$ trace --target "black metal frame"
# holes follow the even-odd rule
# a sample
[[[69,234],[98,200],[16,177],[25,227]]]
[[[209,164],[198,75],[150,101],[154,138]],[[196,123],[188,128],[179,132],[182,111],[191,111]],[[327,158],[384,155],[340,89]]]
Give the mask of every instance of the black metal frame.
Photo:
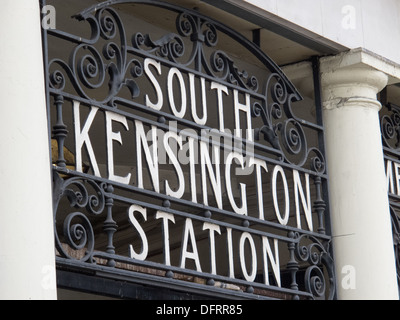
[[[381,93],[380,98],[382,105],[380,117],[383,151],[385,161],[399,162],[400,156],[400,107],[396,104],[387,101],[387,91],[386,87]],[[396,265],[398,286],[400,291],[400,197],[396,194],[392,193],[388,189],[388,194],[392,226],[393,244],[394,248]]]
[[[265,29],[273,32],[282,36],[307,48],[309,48],[318,52],[322,55],[334,55],[348,50],[348,48],[332,41],[324,39],[310,31],[305,31],[301,32],[292,27],[286,25],[283,19],[278,17],[271,18],[263,16],[255,11],[247,10],[246,6],[241,6],[233,1],[223,0],[216,1],[214,0],[201,0],[204,2],[231,13],[254,23]]]
[[[292,110],[292,102],[301,100],[301,96],[277,65],[272,61],[254,44],[230,28],[197,12],[159,1],[110,0],[90,8],[76,15],[77,20],[86,21],[92,28],[91,39],[83,39],[59,30],[43,30],[47,95],[49,118],[49,129],[58,146],[58,156],[53,162],[55,238],[56,242],[59,285],[67,287],[66,280],[71,272],[77,272],[80,277],[88,273],[98,278],[109,279],[209,297],[236,299],[267,299],[271,297],[258,294],[262,290],[294,298],[334,298],[336,284],[331,247],[331,237],[326,231],[329,227],[327,203],[327,175],[324,154],[323,127],[321,113],[318,67],[318,60],[313,58],[314,80],[318,119],[316,124],[296,117]],[[128,59],[128,53],[140,57],[155,57],[165,65],[187,71],[210,80],[215,79],[227,86],[255,96],[264,103],[254,103],[252,107],[252,118],[262,118],[263,124],[256,132],[260,142],[254,142],[256,152],[251,155],[287,169],[295,169],[312,177],[317,195],[312,207],[318,216],[318,232],[302,230],[249,216],[240,216],[230,211],[167,196],[153,191],[119,183],[85,173],[68,169],[64,155],[64,143],[69,131],[63,120],[63,105],[72,100],[120,114],[131,120],[138,120],[168,131],[167,120],[176,121],[180,124],[197,130],[212,129],[164,112],[156,111],[118,96],[121,87],[127,87],[135,98],[140,90],[135,80],[143,75],[143,67],[138,59]],[[290,283],[283,288],[223,276],[146,261],[140,261],[116,254],[113,240],[118,227],[113,215],[114,203],[134,204],[202,222],[212,222],[220,226],[258,236],[266,236],[286,243],[290,257],[286,269]],[[132,38],[132,45],[128,44],[124,24],[112,6],[126,3],[132,3],[158,7],[175,12],[177,33],[167,35],[156,41],[151,40],[151,36],[136,32]],[[260,85],[258,80],[237,68],[234,61],[224,52],[217,50],[208,58],[203,50],[204,45],[211,48],[216,44],[220,32],[247,48],[270,72],[264,92],[260,92]],[[68,61],[56,58],[50,59],[48,55],[48,37],[55,37],[76,45]],[[67,201],[72,209],[64,221],[64,235],[69,239],[68,246],[74,250],[85,249],[84,255],[76,259],[59,240],[58,215],[60,201]],[[98,87],[90,81],[96,76],[103,82],[109,72],[109,91],[102,101],[93,100],[85,89]],[[97,251],[94,246],[95,231],[90,219],[104,216],[101,233],[107,238],[106,251]],[[117,268],[118,264],[133,265],[160,270],[162,275],[145,274]],[[122,43],[119,47],[111,40],[102,52],[95,48],[96,41],[101,38],[109,40],[116,36],[117,30]],[[183,39],[191,39],[193,46],[189,61],[180,61],[184,47]],[[176,279],[176,273],[206,279],[206,284],[197,284]],[[318,135],[318,146],[309,147],[303,127],[313,131]],[[239,292],[213,286],[217,281],[234,284],[245,289]],[[153,198],[153,202],[145,202],[132,198],[136,194]],[[158,120],[152,120],[135,114],[134,110],[144,111]],[[253,226],[258,226],[278,230],[280,234],[260,231]],[[67,80],[72,85],[76,94],[64,91]],[[82,49],[87,51],[85,58],[79,60],[77,52]],[[118,110],[118,104],[131,108],[132,112]],[[56,114],[56,123],[51,123],[50,114]],[[214,217],[230,218],[229,222],[223,222]],[[304,276],[304,283],[300,286],[299,274]],[[103,59],[117,61],[106,64]],[[78,223],[72,224],[72,219],[79,219]],[[181,211],[182,206],[192,209]],[[133,196],[125,197],[126,192]],[[251,142],[244,139],[245,144]],[[188,212],[204,212],[198,214]]]

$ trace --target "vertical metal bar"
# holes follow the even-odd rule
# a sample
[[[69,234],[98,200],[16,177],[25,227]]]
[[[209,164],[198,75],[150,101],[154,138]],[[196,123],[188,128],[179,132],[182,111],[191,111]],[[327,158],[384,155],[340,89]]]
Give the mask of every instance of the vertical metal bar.
[[[48,144],[49,144],[50,162],[52,162],[51,137],[51,129],[50,108],[50,97],[48,89],[49,85],[48,72],[49,74],[48,61],[48,49],[47,32],[46,28],[42,28],[42,41],[43,55],[44,63],[45,87],[46,101],[46,105],[48,124],[48,135],[49,139]],[[46,5],[46,0],[39,0],[40,10],[42,12],[42,8]],[[42,13],[42,17],[43,19],[43,15]]]
[[[324,131],[318,133],[318,145],[320,150],[325,158],[326,173],[328,178],[326,179],[322,179],[322,197],[325,204],[325,229],[327,234],[332,235],[330,215],[329,190],[329,165],[326,160],[325,139]],[[322,89],[320,75],[320,56],[313,56],[311,59],[313,72],[314,94],[316,113],[317,123],[322,127],[324,126],[323,119]],[[325,249],[330,252],[334,262],[334,254],[332,246],[332,242],[330,240],[330,247]],[[335,291],[334,295],[334,299],[337,299],[337,292]],[[336,282],[337,277],[334,277]]]
[[[56,162],[57,166],[66,167],[66,161],[64,155],[64,142],[67,136],[68,132],[67,127],[63,121],[63,106],[64,100],[62,95],[57,95],[55,99],[56,111],[57,121],[53,128],[52,132],[57,142],[58,148],[58,156]],[[53,158],[52,161],[53,163]]]
[[[113,220],[112,207],[113,209],[114,200],[107,194],[113,193],[114,189],[112,185],[111,184],[104,186],[106,192],[105,199],[105,203],[107,215],[105,222],[104,220],[103,229],[104,231],[107,235],[107,241],[106,252],[111,254],[115,254],[115,247],[113,243],[113,238],[114,234],[117,230],[117,223]],[[114,259],[109,259],[107,263],[107,265],[111,267],[115,267],[116,263]]]
[[[297,281],[297,273],[299,269],[299,267],[298,263],[295,258],[296,236],[294,232],[288,232],[288,237],[293,239],[293,242],[288,243],[289,256],[289,260],[287,264],[287,269],[290,273],[290,277],[291,281],[290,285],[290,289],[298,291],[297,290],[299,289]],[[293,298],[294,300],[298,300],[299,296],[295,295]]]

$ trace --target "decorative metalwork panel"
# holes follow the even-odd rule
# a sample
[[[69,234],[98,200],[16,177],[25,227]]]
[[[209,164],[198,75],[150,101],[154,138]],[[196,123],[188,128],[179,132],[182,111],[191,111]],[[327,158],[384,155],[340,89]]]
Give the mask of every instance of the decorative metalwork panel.
[[[323,129],[321,122],[301,117],[303,111],[294,105],[303,99],[277,65],[249,40],[228,27],[197,12],[159,1],[109,1],[94,5],[63,21],[66,4],[53,0],[57,13],[57,29],[49,29],[46,34],[47,86],[53,157],[55,234],[58,266],[90,271],[99,276],[221,297],[258,299],[267,298],[333,299],[335,292],[335,281],[329,235],[326,231],[327,209],[325,186],[327,182],[324,156],[320,145]]]
[[[400,156],[400,107],[392,103],[386,103],[381,110],[381,128],[383,148],[386,168],[386,174],[388,185],[388,190],[393,237],[397,272],[398,284],[400,285],[400,222],[400,197],[399,178]]]

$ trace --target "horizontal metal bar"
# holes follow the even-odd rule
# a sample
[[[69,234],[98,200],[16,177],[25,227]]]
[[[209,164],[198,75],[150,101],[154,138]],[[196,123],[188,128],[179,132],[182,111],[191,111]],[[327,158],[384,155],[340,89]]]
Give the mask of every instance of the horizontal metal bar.
[[[213,297],[228,299],[271,299],[267,296],[263,296],[256,294],[215,287],[211,285],[196,283],[172,278],[137,272],[95,264],[90,264],[57,257],[57,265],[65,267],[76,268],[79,270],[85,270],[91,272],[97,276],[125,281],[129,281],[146,285],[165,287],[177,290],[184,290],[192,293],[209,295]],[[259,283],[251,283],[238,279],[234,279],[213,275],[209,279],[219,280],[228,283],[237,284],[246,287],[250,286],[267,291],[310,298],[312,298],[311,294],[306,292],[264,285]],[[182,274],[186,274],[203,278],[208,278],[207,273],[200,273],[194,270],[182,269],[177,267],[167,266],[146,261],[134,261],[137,265],[155,268],[160,270],[171,271]],[[128,258],[122,260],[120,256],[110,255],[103,253],[99,253],[94,255],[126,262]]]
[[[111,107],[98,102],[97,101],[89,100],[50,88],[50,93],[56,96],[60,95],[71,100],[75,100],[91,106],[96,106],[103,110],[113,112],[124,116],[130,120],[137,120],[148,125],[152,125],[167,131],[171,130],[175,132],[175,128],[151,119],[145,118],[141,116]],[[246,150],[246,155],[258,159],[266,161],[267,163],[271,163],[275,165],[280,165],[285,168],[294,169],[300,172],[309,174],[312,176],[317,176],[328,180],[328,175],[325,173],[319,173],[303,167],[285,162],[281,160],[277,160],[269,157]],[[144,111],[144,110],[150,113],[154,113],[155,116],[164,116],[173,120],[181,123],[196,130],[216,130],[213,128],[199,125],[193,122],[176,117],[163,112],[151,110],[137,103],[132,103],[133,106]],[[271,153],[277,157],[282,157],[282,151],[275,149],[253,141],[250,141],[243,137],[242,141],[246,144],[250,144],[254,146],[254,148],[266,153]],[[200,141],[209,142],[211,138],[203,137],[200,135],[193,137]],[[227,146],[234,151],[243,152],[243,149],[235,147],[235,143]],[[237,137],[220,132],[221,137],[229,138],[233,140],[237,139]],[[225,145],[220,143],[213,138],[213,144],[218,145],[223,149]],[[190,132],[185,131],[185,136],[192,136]],[[176,131],[179,133],[180,129]]]
[[[396,162],[400,162],[400,149],[394,149],[387,147],[383,146],[384,158],[386,160],[390,160]]]
[[[74,171],[61,167],[53,166],[53,169],[60,173],[97,181],[101,183],[104,182],[134,193],[138,193],[160,199],[165,200],[182,205],[199,209],[204,211],[208,210],[212,213],[220,214],[228,217],[250,222],[268,227],[272,227],[287,232],[291,231],[312,236],[322,240],[328,240],[332,238],[328,235],[324,234],[282,225],[277,223],[259,219],[254,217],[239,215],[233,212],[209,206],[199,203],[195,203],[188,200],[180,199],[165,195],[157,192],[136,187],[136,186],[119,183],[107,179],[94,176],[79,172]],[[210,221],[209,218],[200,217],[189,213],[187,213],[162,206],[116,195],[117,194],[107,194],[109,197],[119,201],[139,205],[158,210],[174,213],[183,216],[189,216],[195,219],[203,221]],[[267,235],[267,233],[263,233],[259,231],[244,227],[227,224],[227,226],[246,232],[256,233],[262,235]],[[287,242],[294,242],[293,239],[272,234],[268,234],[271,237]],[[221,226],[225,223],[216,220],[215,222]]]
[[[155,286],[149,286],[131,282],[129,281],[121,281],[107,277],[102,277],[80,272],[82,270],[71,270],[60,265],[59,264],[56,271],[57,283],[58,288],[105,296],[116,299],[124,299],[141,300],[141,304],[145,300],[195,300],[212,299],[212,297],[210,296],[191,294],[189,292],[175,291],[168,287],[164,288]],[[59,298],[63,299],[63,294],[59,294]],[[69,295],[65,299],[71,299]],[[75,297],[79,299],[79,294]],[[223,299],[223,297],[218,297],[218,299]]]

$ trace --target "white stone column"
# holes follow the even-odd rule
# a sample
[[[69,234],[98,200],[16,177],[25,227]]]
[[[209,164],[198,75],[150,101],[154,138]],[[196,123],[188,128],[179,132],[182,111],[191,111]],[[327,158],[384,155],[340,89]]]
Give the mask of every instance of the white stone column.
[[[56,299],[55,260],[49,151],[49,142],[45,95],[39,0],[2,0],[0,14],[0,37],[1,41],[0,60],[1,67],[0,80],[0,95],[1,99],[0,114],[0,243],[0,299]]]
[[[389,208],[378,112],[381,107],[376,95],[388,84],[388,76],[371,65],[363,62],[369,54],[363,51],[359,51],[321,59],[321,78],[323,93],[323,106],[330,198],[330,217],[332,226],[334,251],[339,299],[398,299],[398,292]]]

